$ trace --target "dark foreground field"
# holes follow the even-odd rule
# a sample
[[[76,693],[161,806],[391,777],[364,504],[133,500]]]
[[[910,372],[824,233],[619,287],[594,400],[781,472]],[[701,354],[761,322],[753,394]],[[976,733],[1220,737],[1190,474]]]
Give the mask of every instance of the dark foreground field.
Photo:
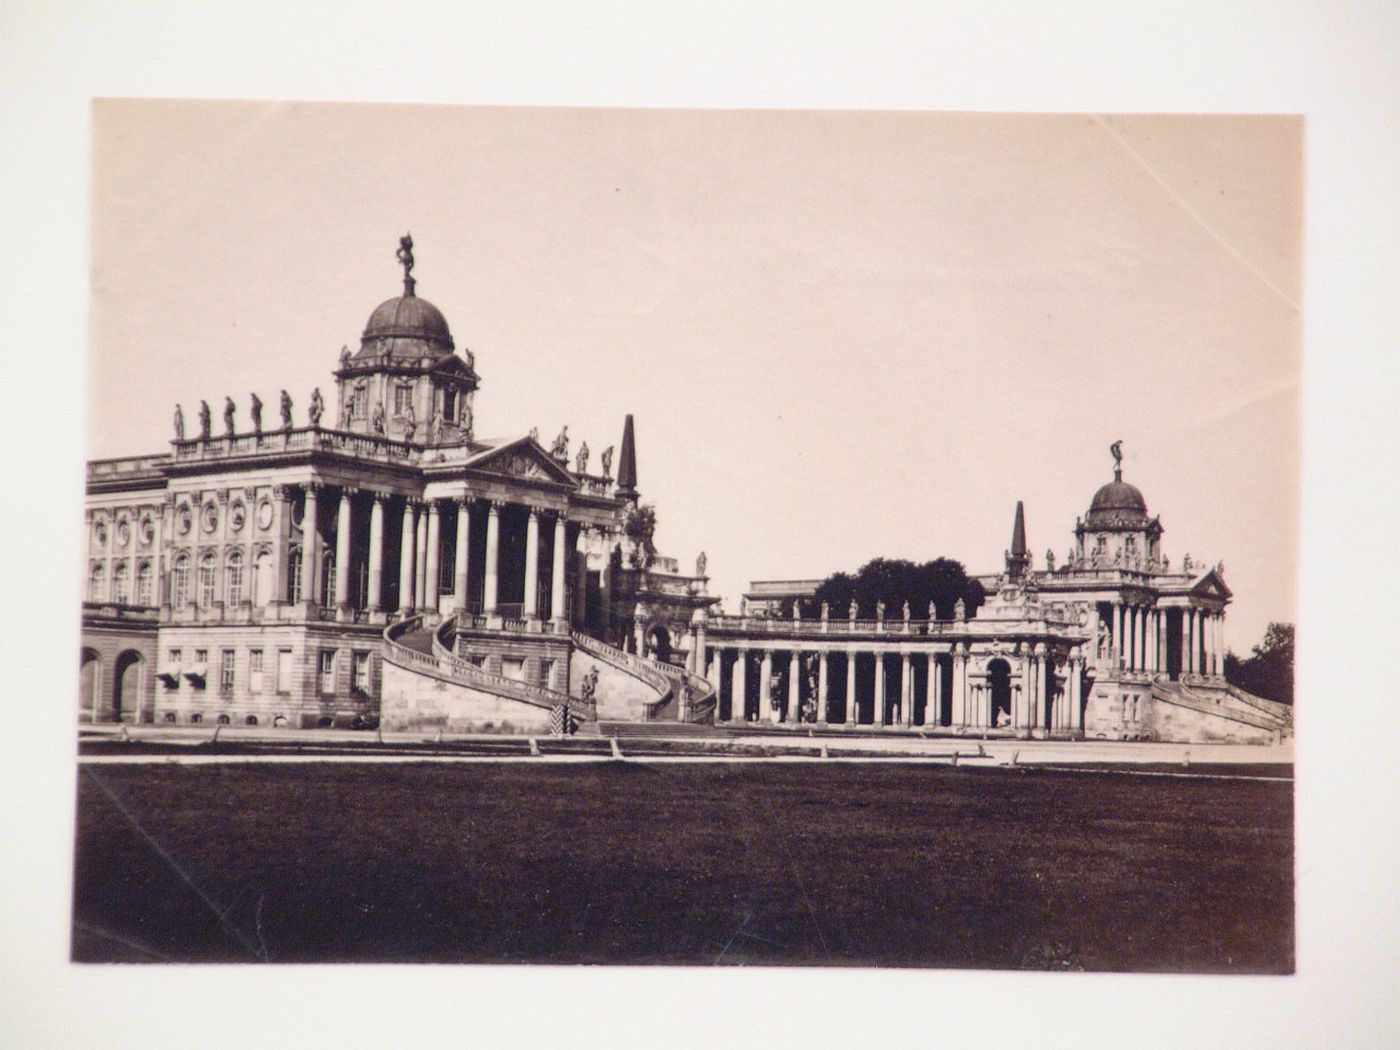
[[[920,765],[600,765],[436,765],[84,766],[79,774],[73,956],[78,961],[379,961],[881,965],[996,968],[1077,963],[1090,970],[1291,972],[1293,965],[1292,784],[966,769]]]

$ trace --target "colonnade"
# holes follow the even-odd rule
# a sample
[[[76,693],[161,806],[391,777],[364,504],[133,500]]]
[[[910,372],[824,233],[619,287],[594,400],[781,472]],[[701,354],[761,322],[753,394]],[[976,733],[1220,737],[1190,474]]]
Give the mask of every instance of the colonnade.
[[[935,648],[897,649],[770,647],[757,643],[715,643],[707,655],[701,634],[695,664],[721,698],[725,679],[725,653],[734,655],[728,671],[729,723],[791,723],[807,720],[803,702],[804,656],[816,657],[814,720],[826,724],[1038,729],[1070,731],[1082,729],[1084,656],[1077,647],[1062,663],[1063,678],[1057,677],[1055,660],[1042,643],[1006,661],[1009,725],[997,726],[993,714],[993,685],[985,653],[976,662],[966,641]],[[873,689],[870,695],[857,695],[858,660],[873,659]],[[748,704],[748,682],[753,654],[757,652],[758,710]],[[772,697],[777,660],[787,663],[785,695]],[[844,691],[835,685],[830,656],[844,655]],[[860,707],[870,707],[871,723],[859,722]],[[921,696],[917,695],[919,676],[923,679]],[[922,662],[924,674],[914,674]]]
[[[469,611],[468,584],[471,566],[473,497],[455,498],[456,518],[452,591],[442,590],[440,559],[445,500],[424,500],[410,497],[403,499],[398,566],[398,610],[405,615],[420,610],[437,610],[445,594],[452,594],[454,609],[461,613]],[[555,621],[566,621],[565,592],[566,515],[523,504],[526,508],[524,592],[518,618],[540,620],[539,570],[542,515],[550,515],[553,532],[549,615]],[[350,564],[359,490],[342,486],[330,497],[336,499],[334,607],[346,610],[352,606]],[[365,606],[368,611],[385,611],[385,508],[392,495],[384,491],[369,492],[368,567]],[[502,516],[508,501],[493,499],[487,501],[483,591],[480,611],[488,617],[502,616],[501,587]],[[317,594],[321,540],[316,525],[324,486],[314,484],[305,487],[302,522],[304,540],[300,584],[302,598]]]
[[[1172,607],[1139,605],[1128,602],[1114,602],[1109,607],[1109,624],[1112,652],[1100,654],[1112,660],[1115,667],[1123,670],[1148,673],[1163,673],[1169,670],[1168,650],[1169,646],[1168,613]],[[1180,616],[1179,672],[1220,676],[1224,671],[1223,611],[1187,605],[1178,609]]]

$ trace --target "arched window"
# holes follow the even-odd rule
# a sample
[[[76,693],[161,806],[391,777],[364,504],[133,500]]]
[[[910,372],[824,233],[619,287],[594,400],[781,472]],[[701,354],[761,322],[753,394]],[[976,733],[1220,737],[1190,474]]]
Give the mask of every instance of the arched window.
[[[270,555],[265,551],[260,553],[255,557],[253,569],[251,589],[251,603],[256,606],[264,604],[273,598],[271,583],[271,572],[272,560]]]
[[[135,601],[137,605],[148,606],[152,604],[153,567],[150,561],[146,560],[140,563],[137,573]]]
[[[320,602],[323,606],[330,607],[335,604],[336,584],[336,571],[335,554],[333,550],[328,550],[323,554],[322,569],[322,582]]]
[[[226,564],[226,605],[233,606],[239,604],[243,600],[244,584],[244,562],[242,552],[235,550],[229,554]]]
[[[288,555],[286,590],[289,602],[294,604],[302,601],[302,564],[303,556],[301,547],[292,547]]]
[[[130,564],[124,560],[117,563],[113,578],[113,600],[118,604],[128,604],[130,597]]]
[[[106,591],[106,572],[104,564],[99,563],[93,567],[90,579],[89,600],[96,602],[107,600]]]
[[[190,601],[190,560],[188,554],[181,553],[176,556],[171,572],[171,602],[176,607],[182,607]]]
[[[217,565],[215,555],[211,552],[206,552],[201,558],[198,569],[199,605],[204,608],[212,607],[217,597]]]

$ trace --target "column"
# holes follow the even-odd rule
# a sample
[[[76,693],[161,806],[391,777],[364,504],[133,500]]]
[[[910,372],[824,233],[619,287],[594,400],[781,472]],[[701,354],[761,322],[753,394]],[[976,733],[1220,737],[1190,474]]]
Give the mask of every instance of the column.
[[[1224,659],[1225,649],[1223,637],[1223,623],[1224,613],[1221,609],[1213,618],[1215,629],[1215,641],[1216,661],[1215,674],[1224,676]]]
[[[900,689],[901,717],[901,723],[908,728],[913,725],[913,702],[914,684],[911,672],[911,658],[909,652],[901,653],[901,685]]]
[[[816,718],[818,722],[827,723],[830,719],[830,705],[828,655],[826,651],[821,651],[818,655],[818,694],[816,700],[817,713]]]
[[[748,653],[746,649],[741,648],[736,650],[736,658],[732,667],[731,688],[731,722],[740,723],[745,720],[746,696],[746,665]]]
[[[1198,664],[1197,647],[1198,637],[1196,625],[1196,609],[1188,608],[1185,613],[1185,632],[1187,640],[1187,645],[1185,661],[1185,669],[1192,673],[1196,673]]]
[[[317,603],[316,585],[319,574],[319,535],[317,527],[319,485],[311,482],[305,488],[302,528],[303,539],[302,546],[302,561],[301,594],[303,602]]]
[[[431,501],[425,501],[417,516],[416,543],[414,570],[416,605],[420,608],[426,607],[426,556],[429,510],[432,505]]]
[[[717,647],[713,649],[712,656],[707,669],[707,678],[710,683],[715,695],[716,702],[715,719],[719,719],[719,712],[718,707],[722,681],[722,662],[723,650]]]
[[[844,724],[854,726],[857,722],[856,683],[856,663],[857,655],[854,650],[848,650],[846,666],[846,706]]]
[[[768,650],[763,650],[761,656],[759,683],[759,705],[755,717],[755,722],[761,722],[766,714],[772,721],[777,721],[777,713],[771,706],[772,664],[772,653]]]
[[[539,529],[538,510],[532,506],[528,513],[526,537],[526,552],[523,615],[527,619],[538,619],[538,572],[539,550]]]
[[[470,555],[470,517],[471,501],[463,499],[458,503],[454,568],[454,605],[459,613],[465,613],[468,607],[468,590]]]
[[[348,608],[350,603],[350,580],[351,496],[350,490],[342,488],[338,505],[336,535],[336,567],[334,600],[337,609]]]
[[[401,549],[399,575],[399,597],[400,611],[405,615],[410,614],[415,607],[415,574],[416,500],[405,499],[401,530]]]
[[[1122,666],[1126,656],[1125,635],[1125,608],[1120,602],[1115,602],[1113,607],[1114,625],[1113,645],[1117,652],[1117,659],[1112,663],[1115,669]]]
[[[704,677],[706,671],[706,634],[705,623],[702,619],[693,624],[692,669],[694,674]]]
[[[967,655],[965,643],[957,643],[952,652],[952,676],[951,721],[953,727],[960,727],[966,724],[966,665]]]
[[[567,619],[565,605],[565,565],[566,519],[562,513],[555,517],[551,589],[551,617],[557,622],[564,623]]]
[[[1080,728],[1081,694],[1082,683],[1081,672],[1081,663],[1077,651],[1072,651],[1067,666],[1066,698],[1068,707],[1065,724],[1067,729],[1076,730]]]
[[[367,608],[378,612],[382,607],[384,508],[386,496],[383,492],[373,492],[372,498],[369,539],[369,560]]]
[[[483,610],[486,615],[496,615],[498,603],[498,570],[500,525],[499,520],[500,510],[502,505],[500,501],[492,500],[489,504],[489,513],[487,525],[486,552]]]
[[[425,569],[424,597],[423,604],[433,612],[437,612],[439,607],[439,565],[441,541],[441,523],[439,502],[432,500],[428,505],[425,555],[424,559]]]
[[[883,651],[875,651],[875,671],[874,724],[878,726],[884,726],[888,718],[888,698],[886,693],[885,672],[885,655]]]
[[[1052,684],[1050,680],[1051,667],[1045,645],[1041,643],[1037,643],[1033,660],[1033,671],[1034,687],[1032,709],[1034,727],[1050,729],[1050,706],[1052,695]]]
[[[1158,668],[1158,618],[1156,609],[1149,609],[1147,625],[1148,633],[1148,640],[1146,649],[1147,657],[1145,668],[1148,672],[1155,672]]]
[[[800,652],[792,649],[789,660],[788,689],[788,709],[787,720],[793,723],[799,723],[801,719],[801,691],[800,687],[801,667]]]

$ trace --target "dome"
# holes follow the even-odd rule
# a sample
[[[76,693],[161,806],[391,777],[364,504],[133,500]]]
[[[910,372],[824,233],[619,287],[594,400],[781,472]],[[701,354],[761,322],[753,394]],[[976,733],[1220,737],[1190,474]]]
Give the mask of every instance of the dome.
[[[422,352],[425,344],[441,352],[451,353],[455,347],[446,319],[433,304],[413,294],[407,294],[384,301],[372,312],[362,335],[362,346],[367,349],[380,340],[391,340],[388,350],[418,354]]]
[[[1147,507],[1142,493],[1134,486],[1121,480],[1121,475],[1115,471],[1115,479],[1099,488],[1092,499],[1087,518],[1090,523],[1108,521],[1136,520],[1145,521],[1147,517]]]

